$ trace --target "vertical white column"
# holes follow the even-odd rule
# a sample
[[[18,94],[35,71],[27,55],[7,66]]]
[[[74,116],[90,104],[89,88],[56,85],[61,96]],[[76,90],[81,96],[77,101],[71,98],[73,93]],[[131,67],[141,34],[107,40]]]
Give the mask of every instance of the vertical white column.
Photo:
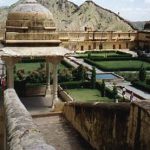
[[[14,88],[14,63],[12,59],[8,59],[6,63],[7,71],[7,88]]]
[[[47,60],[46,64],[47,78],[47,85],[46,96],[49,95],[51,95],[50,80],[50,64]]]
[[[56,63],[53,63],[53,104],[55,104],[58,100],[58,73],[57,75],[58,67],[58,63],[54,62]]]

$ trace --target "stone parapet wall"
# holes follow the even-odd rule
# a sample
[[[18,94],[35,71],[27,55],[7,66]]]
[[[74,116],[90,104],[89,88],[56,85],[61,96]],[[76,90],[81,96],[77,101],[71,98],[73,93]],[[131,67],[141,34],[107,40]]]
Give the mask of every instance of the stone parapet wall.
[[[131,104],[131,108],[129,120],[128,140],[128,141],[130,148],[130,149],[141,150],[149,150],[150,148],[150,101],[137,101]]]
[[[59,96],[66,102],[73,102],[74,101],[72,97],[65,91],[64,91],[62,87],[58,86],[58,88]]]
[[[64,114],[74,127],[95,149],[100,150],[149,150],[150,148],[150,101],[137,101],[135,102],[130,104],[125,103],[115,104],[107,104],[101,103],[94,105],[95,104],[77,103],[73,103],[65,104],[64,109]]]
[[[4,98],[4,105],[6,122],[6,126],[7,134],[6,132],[7,138],[7,149],[16,150],[56,150],[51,146],[46,144],[40,132],[37,128],[37,126],[33,123],[32,118],[30,114],[21,102],[16,93],[14,89],[8,89],[5,91]]]
[[[68,121],[69,120],[76,130],[83,136],[85,140],[91,144],[95,149],[100,150],[127,150],[128,148],[127,140],[128,126],[128,121],[130,110],[130,104],[126,103],[115,104],[111,103],[109,104],[101,103],[94,105],[95,104],[81,103],[68,103],[70,104],[65,104],[64,109],[64,114]]]

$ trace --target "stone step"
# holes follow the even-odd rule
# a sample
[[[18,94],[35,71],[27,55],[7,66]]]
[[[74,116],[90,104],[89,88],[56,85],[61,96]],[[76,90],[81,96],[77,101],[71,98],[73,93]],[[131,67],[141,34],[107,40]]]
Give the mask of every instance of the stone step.
[[[39,129],[42,133],[47,143],[55,147],[56,149],[57,150],[93,150],[90,146],[78,133],[72,126],[69,122],[67,122],[65,118],[62,116],[60,116],[56,115],[58,116],[43,117],[37,118],[33,118],[33,119],[35,123],[38,127]]]

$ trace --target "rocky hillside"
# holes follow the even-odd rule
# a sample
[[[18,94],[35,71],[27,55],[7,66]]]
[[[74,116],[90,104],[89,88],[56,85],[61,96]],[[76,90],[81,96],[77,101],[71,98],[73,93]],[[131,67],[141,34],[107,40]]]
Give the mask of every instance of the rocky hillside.
[[[132,25],[139,30],[144,30],[144,26],[147,21],[137,21],[135,22],[131,22]]]
[[[90,27],[94,30],[107,31],[126,31],[133,30],[133,28],[129,23],[119,16],[109,10],[103,8],[91,1],[86,1],[80,6],[75,5],[74,3],[70,2],[67,0],[36,0],[39,2],[43,5],[45,6],[53,13],[54,17],[57,27],[57,29],[62,30],[69,30],[73,31],[84,30],[84,27]],[[13,5],[9,8],[1,8],[0,11],[0,23],[3,28],[4,26],[4,22],[5,22],[8,11],[10,10],[17,5],[17,4],[22,2],[24,0],[20,0],[20,1]]]

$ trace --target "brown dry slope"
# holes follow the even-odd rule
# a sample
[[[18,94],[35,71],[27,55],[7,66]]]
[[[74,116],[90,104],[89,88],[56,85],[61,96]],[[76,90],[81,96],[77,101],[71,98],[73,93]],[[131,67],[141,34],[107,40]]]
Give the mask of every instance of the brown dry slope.
[[[85,26],[92,27],[94,31],[95,30],[108,31],[125,31],[134,30],[134,29],[129,23],[119,16],[109,10],[103,8],[96,4],[92,1],[86,1],[80,6],[78,6],[71,2],[67,0],[36,0],[39,2],[43,5],[45,6],[53,13],[57,29],[62,30],[71,30],[69,31],[78,30],[83,30]],[[24,0],[21,0],[16,3],[9,8],[1,8],[0,11],[0,20],[1,20],[0,24],[4,25],[8,11],[15,7],[16,5],[17,4],[22,2]]]

